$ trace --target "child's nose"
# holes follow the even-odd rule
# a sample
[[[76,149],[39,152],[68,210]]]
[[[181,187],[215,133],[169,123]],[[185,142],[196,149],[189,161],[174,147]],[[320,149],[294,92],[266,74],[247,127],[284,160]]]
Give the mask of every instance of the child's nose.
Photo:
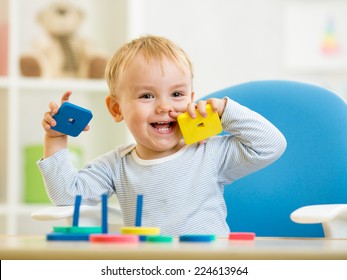
[[[160,114],[169,113],[167,112],[173,111],[173,107],[168,103],[160,103],[156,108],[156,112]]]

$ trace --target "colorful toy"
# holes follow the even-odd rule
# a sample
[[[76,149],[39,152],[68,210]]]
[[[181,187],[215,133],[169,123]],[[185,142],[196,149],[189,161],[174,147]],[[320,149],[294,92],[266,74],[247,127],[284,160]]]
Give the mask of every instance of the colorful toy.
[[[137,198],[136,216],[135,221],[135,226],[140,227],[142,224],[142,211],[143,199],[143,195],[138,195]]]
[[[179,238],[180,242],[211,242],[216,240],[216,236],[214,235],[204,235],[194,234],[191,234],[187,235],[181,235]]]
[[[229,235],[229,240],[254,240],[255,238],[255,233],[251,232],[231,232]]]
[[[136,227],[122,227],[121,229],[121,233],[124,234],[128,234],[145,236],[150,235],[159,235],[160,233],[160,229],[156,227],[138,227],[134,226]]]
[[[74,211],[73,215],[73,219],[72,226],[74,227],[78,227],[79,217],[79,212],[82,199],[82,196],[81,195],[77,195],[75,199]]]
[[[161,235],[158,235],[154,236],[148,236],[146,237],[146,241],[150,243],[171,243],[173,241],[173,237],[171,236]]]
[[[107,204],[108,198],[107,194],[103,194],[102,197],[102,232],[103,234],[107,234],[108,232],[108,221],[107,210],[108,212]]]
[[[90,233],[100,233],[102,229],[101,227],[78,227],[79,215],[79,211],[82,199],[81,195],[77,195],[75,199],[74,211],[73,216],[72,226],[64,227],[54,227],[52,233],[47,234],[47,240],[56,241],[88,241]]]
[[[134,235],[116,234],[109,234],[108,231],[108,224],[107,205],[107,201],[108,199],[107,194],[103,194],[102,197],[102,226],[101,224],[102,233],[100,234],[92,234],[88,237],[91,242],[114,243],[135,243],[139,241],[139,236]]]
[[[73,104],[69,102],[64,102],[59,109],[58,113],[53,117],[56,122],[56,126],[52,127],[52,129],[68,135],[76,137],[82,132],[92,118],[93,116],[91,111]]]
[[[60,226],[56,226],[54,227],[53,228],[53,232],[56,233],[86,233],[90,234],[95,233],[100,233],[102,232],[102,228],[100,227],[84,227],[74,226],[68,227]]]
[[[206,109],[207,117],[202,117],[200,113],[196,109],[196,118],[191,118],[188,113],[183,113],[178,116],[177,119],[179,125],[184,139],[187,145],[192,144],[208,138],[214,135],[221,133],[223,129],[221,123],[220,119],[217,112],[214,112],[210,104],[206,104]]]
[[[102,229],[101,227],[79,227],[79,219],[80,207],[82,199],[82,195],[77,195],[75,199],[74,210],[73,215],[72,226],[62,227],[53,227],[53,232],[56,233],[63,233],[67,234],[67,237],[63,237],[63,235],[58,235],[58,238],[63,238],[63,240],[67,240],[69,239],[64,239],[72,235],[69,234],[82,234],[83,236],[83,240],[85,239],[84,234],[99,233],[101,233]]]
[[[135,243],[139,242],[139,236],[135,235],[117,234],[91,234],[89,240],[92,242],[111,243]]]
[[[140,241],[145,241],[147,240],[147,236],[158,236],[160,233],[160,228],[154,227],[142,227],[142,215],[143,199],[143,195],[138,195],[137,198],[136,211],[135,222],[135,226],[133,227],[122,227],[120,230],[122,234],[139,235]]]
[[[136,225],[132,227],[124,227],[120,228],[121,234],[116,233],[112,234],[108,233],[107,218],[107,194],[102,194],[102,225],[99,227],[82,227],[78,226],[79,214],[79,209],[83,198],[79,195],[76,196],[75,201],[73,217],[73,226],[67,227],[54,227],[52,233],[48,233],[46,239],[50,241],[89,241],[99,243],[125,243],[132,244],[137,243],[140,241],[145,241],[149,243],[171,243],[175,239],[171,236],[165,235],[160,235],[160,228],[156,227],[141,227],[142,222],[141,219],[142,215],[143,195],[138,195],[137,198],[135,223]],[[210,234],[186,234],[179,236],[179,242],[202,242],[206,243],[216,241],[216,235]],[[229,240],[255,240],[255,233],[249,232],[231,232],[229,235]]]
[[[47,234],[46,239],[49,241],[89,241],[89,233],[64,233],[55,232]]]

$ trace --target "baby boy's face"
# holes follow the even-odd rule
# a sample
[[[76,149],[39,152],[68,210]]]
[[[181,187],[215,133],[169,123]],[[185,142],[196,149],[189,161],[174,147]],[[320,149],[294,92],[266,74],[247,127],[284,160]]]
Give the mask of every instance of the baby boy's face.
[[[137,143],[136,150],[139,156],[144,159],[152,159],[167,156],[174,153],[182,147],[182,135],[176,120],[177,113],[185,112],[189,103],[193,101],[192,83],[190,71],[182,71],[176,64],[165,58],[161,63],[158,59],[153,59],[148,63],[141,54],[138,54],[129,66],[126,72],[122,87],[117,98],[123,118]]]

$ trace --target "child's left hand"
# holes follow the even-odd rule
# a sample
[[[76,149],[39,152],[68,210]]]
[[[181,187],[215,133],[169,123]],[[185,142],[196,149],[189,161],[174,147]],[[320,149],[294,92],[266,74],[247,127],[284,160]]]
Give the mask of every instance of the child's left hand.
[[[212,98],[211,99],[205,100],[201,100],[196,103],[193,102],[188,104],[186,112],[190,115],[191,118],[196,118],[196,110],[199,112],[202,117],[207,117],[206,108],[206,104],[210,104],[214,112],[218,112],[219,117],[221,118],[223,114],[226,104],[226,99],[222,99]],[[177,118],[177,116],[181,113],[173,112],[173,111],[169,113],[171,117]],[[200,143],[198,144],[203,144],[207,141],[203,140],[198,142]]]
[[[187,107],[187,111],[188,113],[193,119],[196,118],[196,108],[202,117],[207,117],[206,110],[206,104],[210,104],[214,112],[218,112],[219,117],[221,118],[223,114],[226,104],[226,100],[224,99],[210,98],[212,99],[198,101],[198,103],[189,103]]]

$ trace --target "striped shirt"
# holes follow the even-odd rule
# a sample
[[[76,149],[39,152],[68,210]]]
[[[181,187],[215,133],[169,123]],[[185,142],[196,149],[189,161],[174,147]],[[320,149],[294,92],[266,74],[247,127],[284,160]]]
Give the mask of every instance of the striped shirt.
[[[279,130],[263,117],[247,108],[227,98],[227,104],[221,119],[223,129],[230,134],[208,138],[205,144],[199,144],[187,145],[174,154],[163,158],[152,160],[143,160],[137,156],[134,144],[119,147],[93,160],[80,170],[76,170],[71,161],[67,150],[63,149],[48,158],[39,161],[38,165],[43,175],[47,192],[52,202],[56,205],[73,205],[76,195],[82,195],[84,204],[94,205],[100,202],[100,197],[102,193],[116,194],[120,204],[125,225],[130,226],[135,225],[136,198],[138,194],[143,194],[142,226],[159,227],[162,234],[177,236],[183,234],[215,234],[219,236],[227,236],[230,230],[226,222],[227,209],[223,196],[224,186],[246,175],[265,167],[279,158],[286,148],[286,140]]]

